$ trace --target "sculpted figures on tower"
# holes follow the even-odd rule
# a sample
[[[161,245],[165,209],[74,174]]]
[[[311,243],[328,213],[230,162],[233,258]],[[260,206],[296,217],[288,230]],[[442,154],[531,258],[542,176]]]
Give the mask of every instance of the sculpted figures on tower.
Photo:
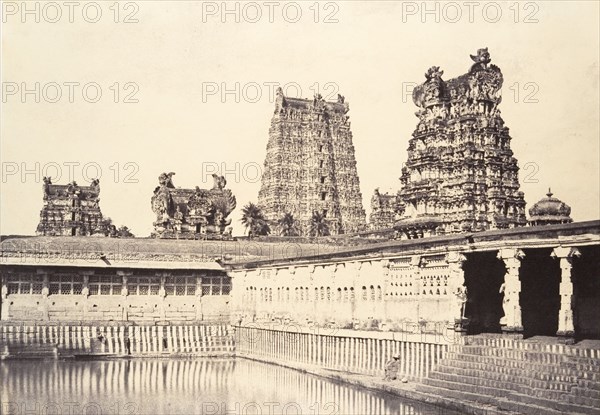
[[[232,221],[226,217],[236,208],[236,200],[230,189],[225,189],[226,183],[225,177],[213,174],[214,185],[211,189],[201,189],[197,186],[193,189],[186,189],[176,188],[173,183],[172,176],[176,173],[170,172],[159,175],[159,185],[155,189],[151,201],[152,208],[157,217],[154,223],[154,236],[162,238],[194,238],[201,235],[203,238],[216,239],[231,238],[230,233],[226,233],[225,229]]]

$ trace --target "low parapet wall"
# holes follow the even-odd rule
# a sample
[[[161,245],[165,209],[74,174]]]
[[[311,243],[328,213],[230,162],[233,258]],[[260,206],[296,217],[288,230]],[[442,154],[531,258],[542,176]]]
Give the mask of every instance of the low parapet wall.
[[[152,356],[196,356],[233,355],[235,351],[234,337],[230,326],[221,324],[212,325],[170,325],[166,326],[146,325],[32,325],[23,325],[19,326],[7,325],[0,326],[0,350],[3,358],[19,358],[72,357],[98,356],[115,357],[133,356],[137,357]]]
[[[292,331],[284,328],[264,328],[251,325],[235,327],[236,355],[276,363],[281,362],[285,364],[300,364],[308,368],[319,368],[370,375],[383,376],[386,364],[395,354],[399,355],[399,377],[415,380],[427,377],[429,373],[445,355],[452,341],[439,335],[360,331],[346,330],[337,330],[333,333],[309,328],[297,328]]]

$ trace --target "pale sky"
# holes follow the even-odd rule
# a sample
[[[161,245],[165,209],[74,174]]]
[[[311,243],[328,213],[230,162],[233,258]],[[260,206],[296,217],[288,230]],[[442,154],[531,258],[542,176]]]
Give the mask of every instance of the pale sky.
[[[494,63],[502,69],[505,81],[501,110],[512,137],[512,148],[521,168],[520,177],[528,208],[543,197],[550,185],[555,195],[571,206],[575,221],[600,219],[599,72],[599,3],[595,1],[543,2],[476,2],[471,14],[466,2],[427,3],[432,11],[437,6],[441,17],[422,13],[422,2],[363,1],[315,2],[229,3],[231,14],[223,14],[222,2],[178,1],[149,1],[121,2],[116,17],[114,1],[80,2],[72,11],[72,24],[67,5],[58,10],[39,1],[39,15],[22,13],[21,2],[3,2],[1,147],[0,234],[34,234],[42,205],[42,175],[51,174],[54,183],[64,184],[73,179],[84,185],[100,166],[101,210],[118,225],[127,224],[137,236],[149,236],[155,216],[149,204],[160,173],[173,171],[176,187],[212,187],[211,169],[218,166],[239,202],[233,217],[234,235],[244,232],[239,220],[242,205],[256,200],[260,184],[256,167],[263,165],[274,104],[268,95],[274,83],[284,86],[289,95],[295,95],[299,84],[301,97],[312,98],[317,82],[323,96],[343,94],[349,104],[360,185],[367,214],[374,188],[397,191],[402,163],[406,162],[408,141],[417,123],[415,106],[404,90],[424,81],[424,74],[431,65],[441,66],[446,80],[465,73],[472,63],[468,55],[487,45]],[[35,91],[36,81],[40,90],[39,104],[34,93],[21,96],[22,87]],[[239,103],[234,92],[221,97],[222,88],[233,91],[239,82]],[[103,94],[97,103],[86,102],[94,99],[96,83]],[[123,103],[131,92],[138,103]],[[69,103],[69,84],[73,82],[74,97]],[[56,99],[56,82],[63,96]],[[69,164],[74,163],[73,174],[69,179]],[[138,23],[122,23],[127,16]],[[97,8],[103,13],[95,24]],[[88,84],[85,100],[81,86]],[[56,180],[58,165],[62,178]],[[23,176],[23,167],[32,172]]]

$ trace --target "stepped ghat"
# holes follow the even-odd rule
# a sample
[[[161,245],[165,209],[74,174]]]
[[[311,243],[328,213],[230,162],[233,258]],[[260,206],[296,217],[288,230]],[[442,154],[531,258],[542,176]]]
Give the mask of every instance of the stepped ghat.
[[[486,405],[511,413],[544,414],[552,415],[567,414],[597,414],[600,407],[600,341],[591,341],[583,342],[577,346],[558,344],[551,340],[542,338],[538,341],[527,341],[486,335],[465,338],[463,344],[450,346],[448,353],[416,390],[433,395],[442,395],[461,402],[471,402],[475,407]]]

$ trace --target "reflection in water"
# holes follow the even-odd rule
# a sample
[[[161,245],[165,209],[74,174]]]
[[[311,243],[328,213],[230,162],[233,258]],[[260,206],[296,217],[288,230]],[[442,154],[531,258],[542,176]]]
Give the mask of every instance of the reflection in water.
[[[308,375],[294,370],[242,359],[199,359],[195,360],[116,360],[92,361],[0,361],[0,397],[2,414],[106,414],[117,415],[140,414],[204,414],[208,415],[299,414],[448,414],[448,411],[408,401],[386,394],[382,394]]]

